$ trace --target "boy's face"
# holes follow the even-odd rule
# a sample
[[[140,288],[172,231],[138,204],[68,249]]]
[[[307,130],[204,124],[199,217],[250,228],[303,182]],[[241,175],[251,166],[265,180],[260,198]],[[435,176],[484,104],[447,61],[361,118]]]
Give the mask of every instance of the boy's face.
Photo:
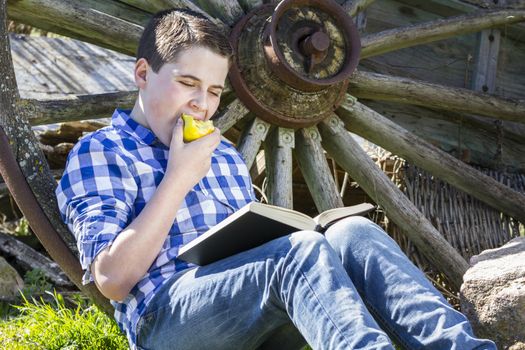
[[[138,60],[135,67],[135,80],[139,89],[139,97],[131,114],[137,122],[153,131],[160,141],[169,147],[173,129],[178,119],[182,113],[189,114],[200,120],[207,120],[211,118],[218,108],[220,97],[228,71],[228,59],[204,47],[197,46],[181,52],[173,63],[165,63],[157,73],[153,72],[145,59]]]

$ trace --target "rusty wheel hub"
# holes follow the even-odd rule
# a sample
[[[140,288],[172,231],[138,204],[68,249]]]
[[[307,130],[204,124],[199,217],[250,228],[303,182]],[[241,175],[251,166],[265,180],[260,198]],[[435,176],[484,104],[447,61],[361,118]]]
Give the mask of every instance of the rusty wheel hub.
[[[262,119],[270,123],[285,127],[296,128],[314,125],[329,115],[340,103],[346,91],[349,77],[357,65],[360,51],[360,40],[352,20],[334,0],[285,0],[276,5],[263,5],[248,14],[239,21],[232,31],[230,39],[236,55],[230,73],[230,81],[240,100],[252,111]]]

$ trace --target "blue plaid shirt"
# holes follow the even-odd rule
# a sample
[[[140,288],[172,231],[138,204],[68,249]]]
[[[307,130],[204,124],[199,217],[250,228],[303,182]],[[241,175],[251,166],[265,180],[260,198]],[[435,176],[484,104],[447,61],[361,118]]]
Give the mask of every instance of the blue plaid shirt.
[[[168,160],[168,148],[159,142],[152,132],[129,117],[129,111],[116,110],[113,115],[111,125],[83,137],[75,146],[69,155],[64,174],[58,186],[56,193],[62,218],[76,238],[81,264],[84,271],[83,284],[93,281],[90,271],[90,266],[97,254],[110,245],[117,236],[142,210],[162,180]],[[131,347],[135,348],[137,322],[157,290],[176,272],[187,268],[191,265],[176,258],[179,248],[197,237],[255,198],[248,169],[237,150],[226,141],[222,141],[214,152],[209,172],[186,196],[159,254],[147,273],[131,291],[127,298],[121,302],[112,301],[115,311],[115,317],[122,330],[126,332]]]

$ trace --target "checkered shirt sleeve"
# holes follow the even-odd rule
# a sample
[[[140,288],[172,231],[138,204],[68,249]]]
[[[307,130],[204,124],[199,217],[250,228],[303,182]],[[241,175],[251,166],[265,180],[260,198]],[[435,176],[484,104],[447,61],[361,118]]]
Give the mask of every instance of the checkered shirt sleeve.
[[[137,194],[138,189],[136,179],[133,173],[133,166],[117,153],[95,137],[90,137],[83,140],[75,146],[69,155],[64,175],[60,182],[56,192],[62,218],[66,223],[75,236],[80,256],[81,265],[85,273],[83,277],[83,284],[93,281],[90,271],[90,265],[102,250],[111,245],[117,234],[129,224],[132,210],[128,203],[133,203]]]

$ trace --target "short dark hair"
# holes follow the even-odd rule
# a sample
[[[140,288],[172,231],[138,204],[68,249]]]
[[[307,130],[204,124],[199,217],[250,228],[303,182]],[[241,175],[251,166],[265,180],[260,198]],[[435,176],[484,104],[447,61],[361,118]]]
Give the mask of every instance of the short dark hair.
[[[233,54],[231,46],[227,37],[220,28],[203,15],[191,10],[174,8],[158,12],[150,19],[143,32],[139,42],[136,59],[145,58],[155,73],[166,63],[173,62],[181,51],[197,46],[201,46],[209,49],[215,53],[225,57],[230,61]]]

